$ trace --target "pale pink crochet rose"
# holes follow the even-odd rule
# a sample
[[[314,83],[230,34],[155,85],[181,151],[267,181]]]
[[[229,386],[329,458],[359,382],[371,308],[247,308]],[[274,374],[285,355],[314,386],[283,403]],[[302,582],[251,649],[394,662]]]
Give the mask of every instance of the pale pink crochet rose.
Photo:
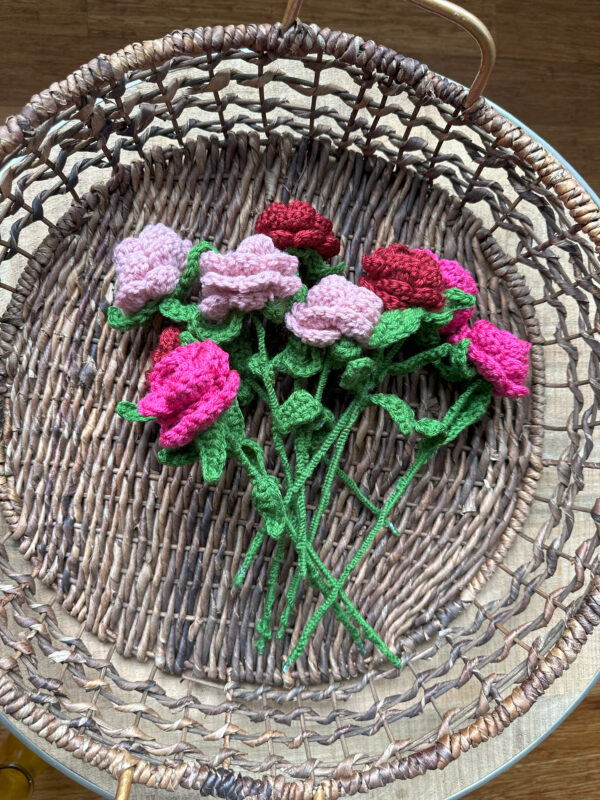
[[[263,308],[268,301],[293,295],[302,287],[301,279],[297,276],[298,258],[278,250],[268,236],[261,234],[246,237],[235,251],[222,254],[211,252],[203,253],[200,260],[203,299],[199,307],[206,318],[214,322],[222,321],[231,310],[249,311]]]
[[[175,289],[180,276],[186,265],[188,253],[192,246],[190,240],[182,240],[177,233],[160,222],[155,225],[148,225],[143,229],[138,237],[130,237],[125,239],[115,247],[113,257],[117,281],[117,287],[114,304],[126,314],[130,314],[140,309],[149,302],[169,294]]]
[[[240,378],[237,372],[229,368],[229,355],[209,339],[178,347],[165,355],[157,362],[148,376],[150,392],[138,402],[138,412],[145,416],[155,416],[161,427],[159,442],[166,447],[175,449],[191,442],[197,434],[212,425],[222,412],[231,406],[237,394]]]
[[[465,292],[476,296],[478,293],[477,285],[470,272],[463,267],[457,261],[440,258],[430,250],[425,249],[425,252],[432,256],[438,262],[446,289],[453,288],[457,288]],[[459,309],[455,311],[453,318],[447,325],[440,329],[441,334],[447,336],[452,336],[462,331],[469,321],[473,313],[473,308],[469,309]],[[464,338],[464,334],[458,338]]]
[[[467,357],[481,375],[492,384],[494,393],[498,396],[518,398],[529,394],[529,388],[524,385],[529,367],[529,352],[532,344],[520,339],[510,332],[498,328],[487,320],[478,320],[466,334],[470,340]]]
[[[286,316],[286,327],[305,343],[320,347],[327,346],[345,336],[364,344],[368,342],[383,310],[383,302],[378,296],[368,289],[360,287],[339,275],[330,275],[325,277],[308,291],[306,302],[296,303]]]

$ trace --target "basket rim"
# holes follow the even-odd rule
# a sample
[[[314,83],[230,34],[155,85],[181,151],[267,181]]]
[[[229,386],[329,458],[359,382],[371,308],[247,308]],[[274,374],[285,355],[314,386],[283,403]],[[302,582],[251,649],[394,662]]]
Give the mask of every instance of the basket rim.
[[[416,59],[408,58],[391,49],[355,35],[300,22],[284,31],[281,22],[177,29],[161,38],[132,43],[110,55],[100,54],[63,79],[32,97],[19,114],[10,116],[0,128],[0,168],[7,164],[11,155],[26,143],[43,124],[56,118],[71,105],[81,105],[86,95],[123,79],[132,71],[157,68],[177,57],[194,57],[213,52],[226,53],[232,50],[247,49],[257,52],[268,52],[280,58],[296,58],[311,54],[332,56],[345,65],[361,68],[366,74],[380,73],[399,83],[408,84],[418,96],[430,96],[452,105],[468,124],[478,127],[495,137],[495,145],[512,150],[517,157],[535,171],[544,185],[555,193],[574,221],[600,251],[600,209],[592,197],[564,165],[521,128],[481,97],[468,110],[463,107],[469,91],[463,86],[431,70]]]

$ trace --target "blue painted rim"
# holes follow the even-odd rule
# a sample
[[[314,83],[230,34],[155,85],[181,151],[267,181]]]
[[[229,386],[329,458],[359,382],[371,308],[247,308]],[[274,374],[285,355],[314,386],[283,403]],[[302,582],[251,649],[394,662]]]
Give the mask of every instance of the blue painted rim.
[[[558,728],[577,707],[600,679],[600,667],[590,682],[553,725],[542,733],[522,751],[481,779],[449,796],[446,800],[458,800],[502,774],[532,751]],[[35,741],[30,739],[17,728],[11,719],[0,710],[0,722],[30,750],[54,768],[85,788],[109,800],[113,800],[114,795],[99,787],[40,748]],[[596,205],[600,207],[600,198],[583,177],[546,141],[513,115],[495,103],[486,99],[487,104],[513,123],[541,145],[562,164],[588,193]]]

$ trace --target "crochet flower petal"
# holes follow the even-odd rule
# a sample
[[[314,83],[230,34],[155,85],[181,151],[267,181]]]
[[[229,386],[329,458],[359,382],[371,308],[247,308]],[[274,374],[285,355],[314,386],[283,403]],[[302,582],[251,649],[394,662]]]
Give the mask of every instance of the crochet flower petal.
[[[440,310],[444,304],[443,292],[446,287],[437,259],[430,252],[422,250],[413,250],[402,244],[394,244],[387,247],[376,249],[373,253],[364,255],[362,261],[362,271],[359,281],[359,285],[368,289],[380,297],[386,310],[401,309],[413,306],[423,307],[428,310]]]
[[[200,263],[202,274],[201,278],[203,299],[199,307],[209,320],[219,322],[233,309],[244,312],[263,308],[269,300],[291,296],[301,288],[301,279],[296,275],[299,261],[296,257],[278,250],[268,236],[256,235],[245,239],[236,250],[225,254],[209,252],[202,255]]]
[[[281,203],[271,203],[259,216],[256,223],[256,231],[269,236],[279,249],[293,248],[304,248],[316,250],[323,258],[330,258],[338,253],[340,249],[340,242],[333,234],[333,227],[331,221],[320,214],[308,203],[301,201],[294,201],[289,204]]]
[[[491,383],[496,395],[510,397],[522,397],[529,393],[528,387],[524,385],[529,367],[529,359],[530,343],[520,339],[509,331],[499,329],[488,321],[478,320],[469,333],[470,342],[468,352],[468,358],[482,376]]]
[[[117,284],[115,296],[115,305],[125,313],[130,314],[140,309],[150,301],[170,294],[176,286],[180,276],[186,265],[187,255],[191,247],[191,241],[181,239],[177,233],[161,223],[156,225],[149,225],[144,228],[138,237],[129,237],[116,246],[113,255]]]
[[[224,410],[230,407],[238,391],[240,379],[237,372],[229,369],[229,355],[210,340],[178,347],[167,354],[155,365],[150,377],[151,392],[140,400],[138,408],[143,415],[155,416],[161,427],[160,442],[167,447],[180,447],[190,442],[196,434],[210,426]]]
[[[328,345],[345,336],[366,344],[381,315],[383,308],[382,301],[374,294],[368,290],[357,286],[340,275],[328,275],[308,291],[306,302],[294,304],[286,317],[286,326],[304,342],[322,347]]]

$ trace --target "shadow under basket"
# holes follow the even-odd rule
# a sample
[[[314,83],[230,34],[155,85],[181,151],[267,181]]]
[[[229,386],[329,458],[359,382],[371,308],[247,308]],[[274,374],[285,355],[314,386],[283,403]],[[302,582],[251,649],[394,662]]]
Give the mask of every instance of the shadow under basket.
[[[1,449],[0,497],[7,526],[0,553],[2,580],[0,710],[96,768],[99,788],[132,766],[134,783],[232,798],[337,798],[443,767],[470,747],[495,736],[532,705],[571,663],[600,619],[599,515],[592,513],[600,483],[592,446],[598,406],[599,209],[553,156],[481,100],[465,112],[464,89],[412,60],[345,34],[299,24],[284,34],[278,25],[186,30],[100,58],[32,102],[0,132],[0,266],[5,297],[0,328]],[[345,587],[356,607],[405,663],[397,671],[369,647],[363,656],[333,616],[325,615],[291,674],[283,675],[282,664],[320,598],[304,589],[288,629],[260,654],[253,644],[273,547],[268,539],[239,591],[231,586],[258,522],[244,473],[233,460],[216,488],[204,485],[198,466],[169,468],[156,461],[158,427],[134,425],[115,415],[116,401],[139,399],[161,324],[127,333],[113,331],[105,319],[114,294],[113,247],[149,223],[163,222],[195,242],[206,238],[223,251],[253,232],[256,217],[271,201],[307,200],[332,220],[352,279],[364,253],[396,241],[430,249],[469,268],[481,289],[475,313],[531,342],[530,396],[518,402],[496,398],[488,413],[421,471],[390,517],[398,535],[384,528]],[[348,442],[342,466],[376,502],[411,464],[415,442],[402,436],[380,408],[362,415]],[[367,533],[370,516],[342,483],[337,484],[314,545],[331,573],[339,576]],[[421,371],[389,383],[421,415],[437,416],[452,400],[447,384]],[[248,433],[264,445],[270,471],[278,467],[264,406],[259,400],[245,409]],[[317,474],[307,496],[308,513],[314,510],[323,475]],[[284,562],[277,602],[282,606],[293,553]]]

